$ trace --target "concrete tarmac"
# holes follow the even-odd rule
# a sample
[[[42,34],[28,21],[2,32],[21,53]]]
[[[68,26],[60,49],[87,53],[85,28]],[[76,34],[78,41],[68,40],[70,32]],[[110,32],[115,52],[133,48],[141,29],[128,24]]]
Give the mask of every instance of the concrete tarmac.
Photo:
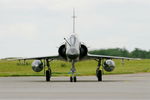
[[[45,82],[45,77],[0,77],[0,100],[150,100],[150,73],[146,73],[142,74],[136,74],[116,75],[104,75],[103,78],[103,82],[97,82],[97,78],[94,76],[83,76],[77,77],[78,81],[79,82],[73,83],[69,82],[69,77],[52,77],[51,82]]]

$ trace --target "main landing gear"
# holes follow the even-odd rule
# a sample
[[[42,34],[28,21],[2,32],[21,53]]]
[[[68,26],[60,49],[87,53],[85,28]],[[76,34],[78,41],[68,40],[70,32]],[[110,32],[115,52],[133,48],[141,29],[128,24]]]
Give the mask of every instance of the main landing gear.
[[[76,62],[72,61],[72,66],[71,71],[70,82],[76,82],[77,80],[75,73],[76,71],[75,67],[75,63]]]
[[[46,80],[47,82],[50,81],[51,75],[52,74],[50,66],[48,59],[46,59],[46,66],[49,68],[45,71],[46,73],[45,72],[46,76]],[[44,66],[45,68],[45,65]]]
[[[100,69],[101,63],[101,59],[98,60],[98,65],[96,71],[96,75],[98,79],[98,81],[102,81],[102,70]]]

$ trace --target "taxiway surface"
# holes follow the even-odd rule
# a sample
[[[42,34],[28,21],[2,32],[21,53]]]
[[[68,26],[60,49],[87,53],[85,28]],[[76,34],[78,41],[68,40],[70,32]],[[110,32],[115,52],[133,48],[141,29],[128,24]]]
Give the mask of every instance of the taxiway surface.
[[[97,82],[97,78],[94,76],[83,76],[78,77],[78,82],[74,83],[69,82],[69,77],[52,77],[51,82],[45,82],[45,77],[0,77],[0,100],[150,100],[150,73],[145,73],[143,74],[137,74],[117,75],[104,75],[103,78],[103,82]]]

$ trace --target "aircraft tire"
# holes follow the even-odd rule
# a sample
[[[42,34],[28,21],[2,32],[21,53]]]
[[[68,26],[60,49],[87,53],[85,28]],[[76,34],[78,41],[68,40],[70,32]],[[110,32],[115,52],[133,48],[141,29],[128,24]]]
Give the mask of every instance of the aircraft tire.
[[[73,78],[71,76],[70,78],[70,82],[73,82]]]
[[[50,81],[50,71],[48,70],[46,70],[46,80],[47,82]]]
[[[98,81],[102,81],[102,71],[100,70],[98,70],[97,75]]]
[[[77,79],[75,75],[74,80],[74,82],[77,82]]]

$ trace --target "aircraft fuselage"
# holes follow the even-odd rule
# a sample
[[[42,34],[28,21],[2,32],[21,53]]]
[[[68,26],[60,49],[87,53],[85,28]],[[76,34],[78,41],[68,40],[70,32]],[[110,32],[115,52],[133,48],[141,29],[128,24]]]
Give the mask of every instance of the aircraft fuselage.
[[[72,33],[66,41],[65,46],[66,44],[66,54],[67,58],[69,61],[72,60],[78,60],[80,55],[80,48],[81,44],[77,36],[77,34],[73,33]]]

